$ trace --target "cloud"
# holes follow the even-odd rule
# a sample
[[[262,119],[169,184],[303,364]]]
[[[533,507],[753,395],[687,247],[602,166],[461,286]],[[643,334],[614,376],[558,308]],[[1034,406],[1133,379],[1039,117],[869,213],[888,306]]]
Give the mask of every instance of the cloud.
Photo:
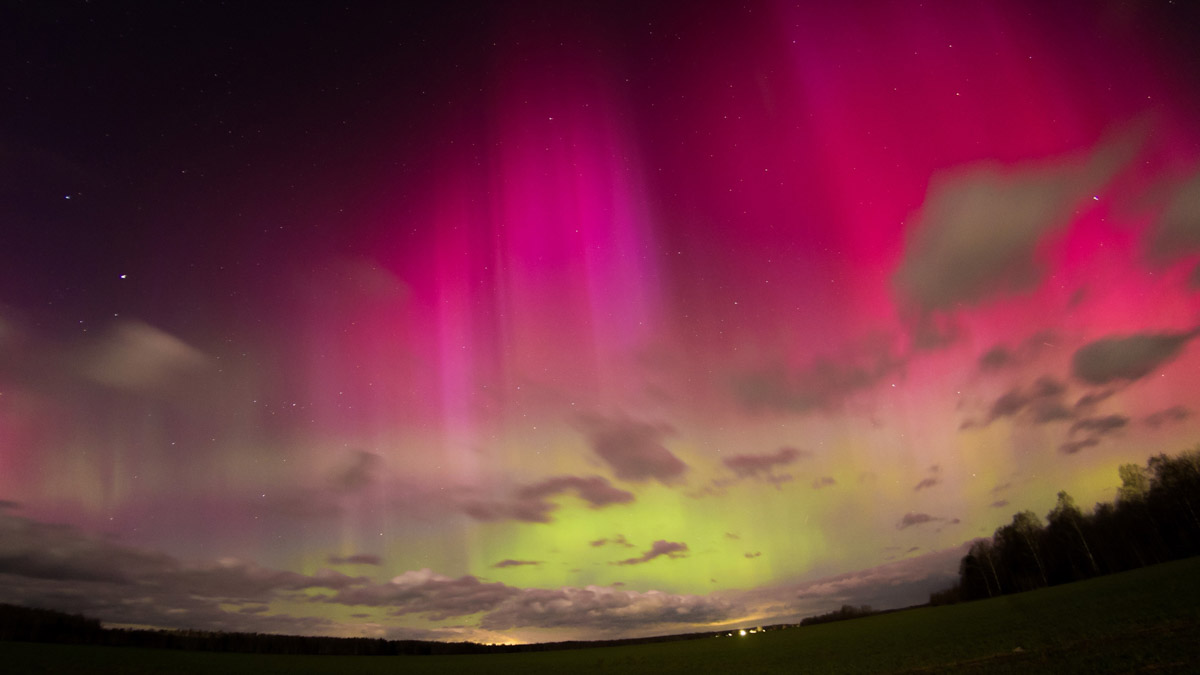
[[[1002,345],[997,345],[980,355],[978,362],[979,369],[984,372],[992,372],[1012,368],[1032,361],[1045,346],[1050,346],[1055,337],[1050,331],[1040,331],[1028,337],[1015,349]]]
[[[938,485],[941,481],[935,477],[928,477],[918,482],[914,487],[914,491],[918,491]]]
[[[338,634],[339,627],[329,620],[283,615],[262,616],[260,612],[227,611],[222,605],[250,605],[256,608],[270,601],[312,589],[338,590],[369,583],[365,577],[351,577],[326,569],[311,575],[261,567],[251,562],[229,559],[199,564],[185,564],[168,555],[123,544],[115,540],[87,535],[70,526],[46,524],[0,511],[0,601],[85,614],[107,622],[209,630]]]
[[[914,513],[910,512],[905,514],[897,524],[896,529],[904,529],[913,526],[941,520],[940,518],[924,513]]]
[[[1069,433],[1073,434],[1079,431],[1084,431],[1096,436],[1108,434],[1125,427],[1131,419],[1123,415],[1114,414],[1101,417],[1088,418],[1079,420],[1070,427]]]
[[[389,615],[422,614],[435,621],[457,616],[465,616],[490,610],[507,598],[520,593],[519,589],[498,582],[486,583],[471,575],[452,578],[437,574],[426,568],[421,570],[405,572],[386,583],[358,585],[340,590],[335,595],[322,597],[318,601],[353,606],[387,607]]]
[[[612,538],[603,538],[589,542],[590,546],[595,547],[603,546],[609,544],[632,548],[634,545],[628,542],[624,535],[619,534]]]
[[[982,422],[965,422],[961,428],[980,426],[986,427],[998,419],[1023,416],[1034,424],[1045,424],[1050,422],[1073,419],[1075,413],[1062,401],[1066,391],[1066,385],[1050,376],[1041,376],[1027,389],[1018,387],[1004,393],[993,402]]]
[[[973,305],[1000,293],[1029,290],[1039,282],[1042,274],[1035,252],[1042,237],[1071,223],[1072,208],[1090,196],[1130,159],[1138,144],[1130,137],[1111,140],[1084,157],[1067,157],[1041,163],[1004,167],[996,163],[984,163],[933,176],[915,225],[909,228],[903,258],[893,278],[898,294],[924,312],[952,310],[963,304]]]
[[[613,469],[617,477],[623,480],[641,482],[653,479],[665,484],[671,484],[680,480],[689,467],[662,444],[663,435],[671,431],[670,427],[650,424],[623,418],[613,419],[592,415],[581,417],[580,425],[595,454]]]
[[[662,556],[666,556],[672,559],[685,557],[688,551],[688,547],[686,543],[678,542],[671,542],[664,540],[658,540],[653,543],[651,548],[638,557],[627,559],[613,563],[617,565],[632,565],[645,563]]]
[[[383,463],[382,458],[377,454],[362,450],[358,450],[352,456],[349,462],[330,477],[330,484],[338,493],[357,493],[375,483]]]
[[[1163,259],[1171,259],[1195,250],[1200,246],[1200,173],[1197,173],[1177,190],[1174,196],[1169,202],[1150,231],[1149,251],[1152,257]]]
[[[855,393],[869,389],[883,379],[901,370],[905,361],[892,355],[888,350],[878,347],[856,357],[850,357],[844,362],[820,357],[806,368],[797,370],[781,364],[776,364],[737,375],[731,381],[733,398],[744,408],[753,412],[781,412],[800,413],[833,408]]]
[[[1087,393],[1080,397],[1076,402],[1074,406],[1074,414],[1085,414],[1097,405],[1113,395],[1116,390],[1110,389]]]
[[[330,519],[342,514],[342,507],[337,497],[318,490],[294,490],[292,491],[273,491],[265,498],[252,500],[266,512],[290,518],[306,520]]]
[[[380,566],[382,563],[380,556],[372,554],[355,554],[343,557],[330,555],[328,562],[335,565],[365,565]]]
[[[1015,356],[1008,348],[1001,346],[996,346],[986,352],[980,356],[978,361],[980,369],[986,371],[995,370],[999,370],[1013,364],[1016,360]]]
[[[748,559],[752,559],[756,558],[761,557],[762,553],[757,551],[752,553],[749,552],[744,553],[744,557]]]
[[[929,468],[930,475],[918,482],[914,487],[914,491],[921,491],[921,490],[933,487],[941,483],[941,480],[939,476],[941,470],[939,465],[934,465]]]
[[[513,559],[505,559],[491,566],[496,569],[520,566],[536,566],[544,563],[541,561],[517,560]]]
[[[1075,454],[1089,447],[1095,446],[1099,444],[1099,439],[1095,437],[1087,437],[1082,439],[1067,441],[1060,445],[1059,450],[1064,454]]]
[[[999,500],[992,502],[989,506],[992,508],[1003,508],[1009,504],[1009,500]]]
[[[589,634],[609,635],[634,630],[644,634],[659,626],[706,625],[728,621],[745,614],[745,609],[735,602],[717,596],[679,595],[653,591],[641,592],[621,590],[610,587],[589,586],[585,588],[527,589],[506,600],[482,618],[480,628],[500,631],[523,627],[571,628],[586,629]]]
[[[1172,424],[1182,422],[1190,418],[1193,414],[1187,407],[1176,405],[1149,415],[1144,418],[1143,423],[1153,428],[1158,428],[1168,424]]]
[[[935,351],[949,346],[958,340],[961,336],[963,331],[956,318],[952,315],[939,312],[924,312],[917,315],[914,321],[910,325],[910,343],[913,351]]]
[[[777,483],[790,480],[791,476],[779,476],[774,473],[775,468],[788,465],[800,458],[810,456],[812,452],[789,447],[782,447],[773,453],[757,454],[741,454],[723,460],[724,465],[732,470],[740,478],[755,478]]]
[[[1072,358],[1072,373],[1075,378],[1090,385],[1103,385],[1115,382],[1136,380],[1148,375],[1178,356],[1187,342],[1196,336],[1196,331],[1181,333],[1146,333],[1120,337],[1108,337],[1097,340],[1077,350]]]
[[[836,575],[788,587],[757,589],[747,594],[746,603],[755,598],[793,597],[794,601],[791,608],[798,618],[835,609],[845,604],[857,605],[868,604],[879,609],[909,606],[927,601],[930,592],[945,588],[957,580],[958,565],[968,545],[961,546],[913,557],[880,566]]]
[[[113,326],[104,339],[95,346],[83,370],[84,375],[96,382],[112,388],[148,394],[165,394],[177,389],[210,367],[210,360],[206,355],[177,338],[147,324],[136,321],[121,321]]]
[[[836,485],[837,481],[831,476],[823,476],[815,479],[812,483],[812,489],[818,489]]]
[[[1081,419],[1074,423],[1069,430],[1069,435],[1073,436],[1078,432],[1086,432],[1086,437],[1079,439],[1070,439],[1060,445],[1059,450],[1064,454],[1075,454],[1085,449],[1099,444],[1101,436],[1113,433],[1127,426],[1131,419],[1123,415],[1114,414],[1101,417],[1096,417]]]
[[[548,499],[564,492],[574,492],[593,509],[635,501],[633,494],[615,487],[605,478],[598,476],[583,477],[571,476],[559,476],[546,479],[537,483],[519,488],[510,498],[502,501],[470,501],[463,507],[464,513],[477,520],[486,521],[515,520],[525,522],[546,523],[551,521],[550,513],[559,507]]]
[[[447,577],[426,569],[406,572],[382,583],[325,570],[312,575],[262,567],[247,561],[231,560],[187,565],[167,555],[84,534],[72,527],[44,524],[0,511],[0,601],[88,615],[109,623],[190,629],[317,635],[358,635],[374,626],[378,637],[454,640],[471,639],[478,631],[525,627],[586,629],[586,634],[653,633],[661,625],[676,633],[680,626],[700,626],[731,620],[746,613],[741,605],[721,597],[626,591],[608,587],[529,589],[484,582],[472,576]],[[345,625],[323,618],[291,615],[274,610],[276,600],[315,608],[332,604],[378,608],[392,616],[419,615],[433,621],[483,614],[478,628],[471,624],[429,631],[364,624]],[[685,544],[658,541],[644,557],[677,557],[688,551]],[[372,614],[357,611],[354,617],[368,620]],[[332,591],[314,597],[312,590]]]

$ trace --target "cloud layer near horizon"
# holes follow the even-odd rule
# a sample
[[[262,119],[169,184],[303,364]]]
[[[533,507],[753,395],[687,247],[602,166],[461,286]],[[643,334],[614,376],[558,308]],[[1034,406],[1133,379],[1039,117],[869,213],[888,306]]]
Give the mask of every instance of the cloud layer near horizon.
[[[204,563],[184,563],[164,554],[125,545],[113,540],[88,536],[69,526],[47,524],[0,511],[0,601],[80,613],[111,623],[250,632],[350,635],[365,631],[374,636],[422,639],[458,639],[518,628],[583,630],[591,637],[623,635],[629,631],[676,632],[727,624],[751,615],[763,619],[761,603],[773,593],[764,590],[698,595],[626,590],[609,586],[522,588],[465,575],[454,579],[426,569],[408,571],[383,582],[324,569],[310,575],[265,568],[250,562],[230,559]],[[941,583],[951,575],[945,553],[924,563],[914,559],[873,571],[857,572],[794,587],[796,602],[771,605],[782,622],[842,600],[869,598],[885,587],[895,596],[900,578],[920,586],[897,597],[928,593],[929,579]],[[320,603],[380,611],[377,619],[350,630],[317,616]],[[428,630],[387,625],[386,617],[412,616],[435,622],[480,615],[477,624]],[[616,564],[644,564],[659,557],[676,558],[689,552],[686,544],[659,540],[642,555]],[[335,564],[380,565],[377,556],[330,557]],[[541,563],[509,560],[493,566],[499,568]],[[269,605],[286,600],[290,611],[267,611]],[[139,601],[128,601],[135,588]]]

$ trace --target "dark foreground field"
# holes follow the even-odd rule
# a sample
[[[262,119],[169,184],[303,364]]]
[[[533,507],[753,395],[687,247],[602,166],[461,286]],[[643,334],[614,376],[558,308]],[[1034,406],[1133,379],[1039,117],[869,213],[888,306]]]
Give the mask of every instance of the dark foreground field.
[[[1098,579],[968,604],[913,610],[842,622],[740,637],[551,652],[460,656],[345,657],[252,655],[0,642],[0,673],[220,673],[224,675],[276,673],[511,673],[515,674],[629,672],[677,673],[716,672],[763,673],[791,671],[807,673],[1200,673],[1200,557]]]

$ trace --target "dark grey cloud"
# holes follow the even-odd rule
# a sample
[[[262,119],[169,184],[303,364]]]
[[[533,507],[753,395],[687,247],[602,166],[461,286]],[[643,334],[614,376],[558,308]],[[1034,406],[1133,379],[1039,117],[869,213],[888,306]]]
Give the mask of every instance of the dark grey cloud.
[[[629,565],[642,564],[663,556],[673,559],[677,558],[686,557],[688,551],[688,547],[686,543],[678,542],[671,542],[664,540],[658,540],[653,543],[651,548],[645,552],[640,556],[612,563],[618,565]]]
[[[1100,442],[1098,438],[1094,437],[1086,437],[1078,440],[1069,440],[1060,445],[1059,450],[1064,454],[1075,454],[1087,448],[1096,446]]]
[[[330,476],[330,484],[335,491],[343,493],[356,493],[375,483],[378,479],[378,475],[383,465],[382,459],[378,454],[362,450],[358,450],[350,457],[349,461]]]
[[[353,554],[348,556],[337,556],[331,555],[328,559],[328,563],[336,565],[364,565],[379,566],[383,563],[380,556],[372,554]]]
[[[357,585],[340,590],[334,595],[322,597],[318,601],[353,606],[386,607],[390,615],[422,614],[435,621],[457,616],[465,616],[493,609],[504,600],[520,593],[519,589],[498,582],[488,583],[470,575],[454,578],[439,575],[428,569],[406,572],[386,583]]]
[[[904,361],[883,348],[874,348],[857,357],[852,356],[843,361],[820,357],[805,369],[795,369],[783,364],[774,364],[739,374],[731,379],[731,390],[735,401],[750,412],[783,412],[798,413],[833,409],[840,405],[851,395],[871,388],[885,378],[896,374],[904,367]]]
[[[1073,419],[1074,412],[1063,401],[1067,389],[1065,384],[1049,376],[1041,376],[1028,388],[1014,388],[1004,393],[993,402],[982,422],[965,422],[961,428],[970,428],[976,426],[986,427],[998,419],[1023,416],[1034,424],[1044,424],[1056,421]]]
[[[917,483],[914,487],[914,491],[919,491],[933,487],[941,483],[940,472],[941,474],[941,469],[939,465],[932,465],[928,471],[929,475]]]
[[[989,507],[996,508],[1003,508],[1009,504],[1009,500],[998,500],[991,503]]]
[[[1077,415],[1086,415],[1100,403],[1112,396],[1116,392],[1112,388],[1098,391],[1086,393],[1079,398],[1074,405],[1074,413]]]
[[[273,490],[261,499],[252,499],[253,508],[257,507],[272,514],[299,520],[317,520],[334,518],[342,514],[342,507],[337,495],[321,489],[306,489],[302,490],[279,491]]]
[[[1116,382],[1134,381],[1150,374],[1177,357],[1187,342],[1196,336],[1195,330],[1181,333],[1146,333],[1127,336],[1102,338],[1082,347],[1075,352],[1072,361],[1072,376],[1088,385],[1104,385]]]
[[[1029,290],[1039,282],[1043,273],[1035,253],[1042,238],[1070,223],[1074,207],[1087,199],[1132,157],[1139,143],[1133,137],[1112,139],[1084,157],[1067,157],[1034,165],[1004,166],[994,163],[985,163],[934,175],[914,226],[909,228],[903,258],[893,278],[897,291],[906,302],[925,312],[953,310],[962,305],[973,305],[999,294]]]
[[[812,483],[812,489],[818,489],[836,485],[837,481],[831,476],[823,476],[815,479]]]
[[[913,526],[937,521],[941,519],[926,513],[913,513],[911,512],[904,515],[897,524],[896,529],[904,529]]]
[[[305,575],[288,571],[262,567],[252,562],[236,560],[223,560],[214,565],[186,566],[170,575],[170,582],[176,587],[189,593],[204,597],[249,601],[270,597],[279,591],[300,591],[317,588],[332,589],[342,589],[366,583],[366,577],[351,577],[336,571],[324,569],[312,575]]]
[[[756,558],[761,557],[762,553],[759,551],[754,552],[748,552],[744,553],[744,557],[748,559],[752,559]]]
[[[1031,414],[1031,418],[1034,424],[1045,424],[1057,421],[1066,421],[1074,418],[1075,412],[1064,404],[1056,400],[1041,400],[1033,403],[1030,409]]]
[[[492,565],[493,568],[501,569],[504,568],[522,566],[537,566],[543,564],[543,561],[518,560],[512,559],[506,559]]]
[[[85,536],[72,526],[46,524],[0,511],[0,573],[14,576],[61,581],[85,581],[121,584],[131,584],[140,579],[164,575],[177,570],[179,565],[173,558],[160,553],[122,545],[112,540]]]
[[[1130,420],[1127,416],[1115,414],[1105,416],[1081,419],[1071,425],[1069,433],[1073,434],[1081,431],[1086,432],[1094,437],[1111,433],[1127,426]]]
[[[866,603],[877,608],[892,608],[909,606],[927,601],[930,592],[948,587],[957,580],[958,564],[968,547],[965,545],[908,558],[881,566],[845,573],[800,584],[792,587],[763,589],[754,591],[747,597],[773,597],[790,596],[794,599],[793,610],[799,612],[797,618],[827,612],[848,604],[858,606]]]
[[[226,560],[216,563],[186,564],[168,555],[127,545],[115,540],[87,535],[70,526],[47,524],[0,512],[0,602],[42,607],[89,615],[107,622],[209,630],[242,630],[254,632],[335,633],[338,627],[330,621],[277,614],[267,617],[256,611],[226,610],[223,605],[247,605],[257,608],[274,599],[314,589],[339,590],[368,583],[364,577],[351,577],[326,569],[310,575],[261,567],[249,561]]]
[[[962,336],[963,331],[957,319],[954,315],[941,312],[922,312],[917,314],[915,320],[910,322],[910,345],[913,352],[923,352],[940,350],[953,344]]]
[[[978,360],[980,369],[986,371],[999,370],[1013,364],[1016,360],[1016,356],[1007,348],[1003,346],[996,346],[981,355]]]
[[[993,372],[1008,369],[1019,366],[1034,360],[1045,347],[1050,346],[1057,339],[1051,331],[1040,331],[1028,337],[1015,348],[1011,348],[1005,345],[996,345],[979,356],[978,361],[979,369],[984,372]]]
[[[1178,188],[1150,230],[1149,252],[1152,257],[1162,259],[1172,259],[1196,250],[1200,247],[1200,174],[1199,172]]]
[[[594,547],[598,547],[610,544],[613,545],[617,545],[629,548],[633,548],[633,544],[629,543],[624,535],[619,534],[612,538],[602,538],[589,542],[590,546]]]
[[[607,418],[595,415],[588,415],[580,418],[580,426],[596,456],[611,467],[619,479],[640,482],[653,479],[665,484],[679,482],[688,469],[687,465],[663,445],[662,438],[673,430],[669,426],[651,424],[625,418]]]
[[[1154,428],[1158,428],[1165,425],[1179,423],[1187,420],[1193,415],[1192,411],[1184,406],[1176,405],[1149,415],[1144,418],[1143,422],[1148,426]]]
[[[509,599],[483,617],[479,625],[484,629],[500,631],[524,627],[582,628],[592,634],[604,636],[634,629],[644,633],[655,633],[657,628],[664,627],[668,633],[678,631],[681,625],[703,625],[724,622],[745,614],[745,607],[718,596],[677,595],[654,591],[642,592],[619,590],[615,588],[590,586],[586,588],[528,589]]]
[[[474,500],[467,503],[463,508],[464,512],[476,520],[487,521],[512,520],[527,522],[546,523],[552,520],[550,514],[559,507],[548,498],[567,492],[573,492],[593,509],[635,501],[633,493],[614,487],[606,478],[598,476],[583,477],[573,476],[559,476],[546,479],[537,483],[519,488],[509,499],[497,501]]]
[[[812,452],[791,447],[782,447],[773,453],[753,454],[742,454],[724,459],[723,463],[740,478],[755,478],[762,479],[772,482],[780,482],[787,479],[774,473],[775,468],[786,466],[801,458],[810,456]]]
[[[716,595],[696,596],[617,590],[611,587],[523,589],[466,576],[451,578],[427,570],[409,571],[383,583],[326,570],[310,575],[262,567],[250,562],[229,560],[217,563],[185,564],[167,555],[84,534],[72,527],[45,524],[0,511],[0,602],[48,608],[91,616],[106,622],[175,628],[335,636],[346,628],[330,620],[272,612],[272,601],[309,602],[314,609],[323,604],[376,608],[392,616],[417,615],[436,621],[482,614],[481,627],[490,631],[521,627],[586,628],[589,634],[612,635],[635,629],[640,633],[678,632],[680,626],[698,626],[730,620],[746,613],[745,607]],[[466,625],[433,630],[377,627],[379,637],[398,639],[468,640],[474,627]],[[688,552],[685,544],[658,540],[643,557],[646,561],[660,556],[677,557]],[[369,620],[373,613],[358,611],[352,616]],[[496,566],[532,563],[527,561],[503,561]]]

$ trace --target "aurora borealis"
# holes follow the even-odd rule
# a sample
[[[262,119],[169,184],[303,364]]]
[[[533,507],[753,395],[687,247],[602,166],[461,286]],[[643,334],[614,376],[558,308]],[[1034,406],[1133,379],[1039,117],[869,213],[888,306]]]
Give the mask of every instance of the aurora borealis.
[[[1062,489],[1085,506],[1114,496],[1119,465],[1199,443],[1200,102],[1197,10],[1175,3],[895,2],[831,3],[435,3],[267,4],[230,8],[201,3],[7,3],[0,16],[5,58],[0,142],[0,601],[80,612],[117,624],[318,634],[512,641],[606,638],[791,621],[848,603],[892,607],[918,603],[951,582],[964,546],[1028,508],[1045,515]]]

